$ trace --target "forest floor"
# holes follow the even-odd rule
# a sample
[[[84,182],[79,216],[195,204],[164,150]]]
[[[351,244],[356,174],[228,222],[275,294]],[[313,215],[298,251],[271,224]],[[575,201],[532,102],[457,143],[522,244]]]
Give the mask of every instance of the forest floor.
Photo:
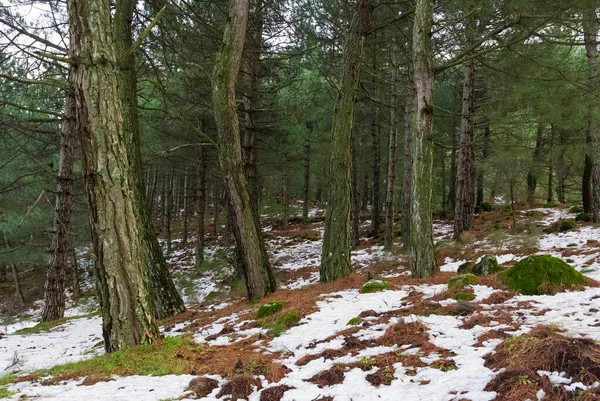
[[[220,248],[209,248],[205,270],[195,272],[192,247],[176,247],[169,261],[189,310],[160,324],[166,338],[151,346],[103,356],[101,322],[93,297],[68,309],[66,319],[53,326],[36,326],[40,303],[35,303],[25,316],[6,320],[0,329],[0,399],[89,400],[307,400],[525,400],[600,400],[600,314],[600,289],[595,281],[600,279],[600,227],[586,222],[560,234],[552,229],[558,220],[576,217],[565,208],[539,209],[520,211],[514,226],[509,212],[498,211],[479,214],[473,230],[459,244],[451,240],[451,223],[440,220],[434,224],[440,272],[426,280],[411,279],[405,254],[385,252],[375,239],[363,238],[358,249],[352,252],[353,274],[334,283],[317,283],[323,225],[315,212],[315,221],[306,227],[296,224],[280,230],[275,223],[265,228],[271,259],[277,271],[280,288],[260,304],[250,304],[239,296],[239,284],[231,280],[232,272]],[[582,290],[539,296],[525,296],[505,290],[494,275],[479,277],[478,281],[461,289],[448,288],[448,283],[463,262],[479,260],[483,255],[494,254],[501,265],[511,265],[528,255],[540,253],[561,257],[592,280]],[[363,295],[358,291],[371,275],[382,278],[391,284],[388,290]],[[257,318],[257,311],[265,302],[281,302],[282,309],[269,317]],[[370,221],[363,221],[362,229],[367,234]],[[454,300],[465,296],[473,301]]]

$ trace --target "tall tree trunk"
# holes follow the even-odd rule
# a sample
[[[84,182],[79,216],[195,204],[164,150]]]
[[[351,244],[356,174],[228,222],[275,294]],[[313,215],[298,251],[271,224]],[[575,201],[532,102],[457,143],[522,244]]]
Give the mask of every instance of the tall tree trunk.
[[[79,300],[81,293],[78,262],[75,250],[73,247],[70,252],[71,254],[71,265],[72,267],[71,272],[72,290],[74,300]]]
[[[454,219],[454,239],[458,239],[463,231],[467,231],[471,229],[474,217],[475,197],[475,162],[474,139],[474,110],[475,100],[474,96],[475,86],[476,67],[475,60],[473,59],[466,61],[463,87],[462,102],[461,135],[460,148],[458,158],[456,182],[456,195]]]
[[[373,233],[373,238],[379,238],[381,219],[381,145],[380,132],[381,130],[379,118],[379,105],[375,102],[371,102],[372,119],[371,120],[372,158],[372,176],[373,182],[372,186],[373,190],[372,197],[372,224],[371,228]],[[375,34],[373,38],[374,43],[373,54],[373,71],[378,72],[377,58],[378,48]],[[373,75],[374,94],[377,98],[377,91],[375,75]]]
[[[195,253],[196,257],[196,269],[199,269],[204,261],[205,235],[205,218],[207,198],[206,189],[206,177],[207,161],[205,147],[201,147],[200,160],[197,167],[197,186],[196,184],[197,192],[197,225],[196,238],[197,236]]]
[[[188,184],[189,186],[188,177],[188,168],[186,167],[184,176],[183,185],[182,204],[183,204],[182,208],[183,230],[182,246],[186,248],[188,237],[188,203],[189,205],[188,196]]]
[[[448,200],[450,204],[450,208],[454,213],[456,198],[456,188],[457,166],[457,150],[458,146],[457,141],[457,135],[456,130],[452,130],[452,140],[451,159],[450,172],[449,183]]]
[[[153,306],[143,248],[142,231],[135,214],[135,192],[136,179],[129,160],[127,140],[123,125],[117,79],[117,59],[110,24],[110,2],[106,0],[68,0],[70,39],[75,72],[74,77],[78,131],[82,133],[81,137],[85,180],[90,211],[90,223],[95,260],[98,290],[103,320],[103,333],[105,349],[109,352],[151,342],[160,335],[154,317]]]
[[[216,57],[212,86],[213,107],[219,135],[219,159],[228,195],[234,221],[233,228],[238,251],[242,258],[244,272],[249,300],[259,299],[274,291],[276,287],[275,278],[269,261],[257,216],[258,212],[252,202],[250,189],[245,175],[242,157],[242,148],[240,140],[239,125],[235,99],[236,81],[240,66],[248,19],[248,0],[233,0],[229,20],[225,27],[222,46]]]
[[[405,250],[409,250],[410,236],[410,228],[411,222],[410,218],[411,196],[411,183],[413,179],[412,170],[412,148],[414,116],[416,104],[415,105],[416,91],[413,76],[413,61],[411,53],[412,51],[412,30],[409,30],[408,51],[409,57],[408,61],[407,90],[404,108],[404,149],[402,197],[402,243]]]
[[[326,214],[324,236],[320,270],[320,281],[329,282],[345,276],[351,272],[350,255],[351,240],[350,219],[352,155],[352,136],[357,87],[359,81],[360,65],[364,43],[374,6],[374,0],[358,0],[354,14],[346,38],[343,55],[344,60],[340,88],[336,102],[333,119],[332,139],[329,172],[329,193]]]
[[[433,238],[433,231],[431,210],[432,194],[433,142],[433,92],[434,76],[431,32],[433,17],[433,0],[416,0],[413,30],[413,49],[414,81],[416,92],[416,106],[412,130],[413,134],[411,148],[412,179],[410,188],[411,196],[410,221],[410,238],[409,242],[411,271],[413,276],[419,278],[431,276],[436,268]]]
[[[544,125],[540,121],[537,128],[535,149],[534,150],[532,167],[529,170],[527,176],[527,201],[530,206],[533,206],[535,202],[535,193],[537,186],[537,170],[539,169],[541,148],[543,136]]]
[[[566,131],[564,128],[559,128],[559,155],[557,163],[556,175],[557,177],[557,198],[560,203],[565,203],[565,183],[568,173],[568,168],[565,156],[567,144]]]
[[[172,250],[172,233],[171,228],[172,225],[173,199],[174,168],[172,168],[167,180],[166,200],[165,209],[165,232],[166,252],[166,256],[170,257]]]
[[[485,124],[484,133],[484,138],[483,149],[482,154],[481,165],[479,169],[477,169],[477,186],[476,205],[479,207],[484,200],[484,188],[485,168],[485,164],[489,155],[490,147],[490,126],[489,122]]]
[[[284,228],[288,226],[289,208],[289,175],[287,170],[287,166],[285,166],[283,175],[282,179],[283,189],[282,203],[283,209],[282,225]]]
[[[585,156],[583,173],[582,180],[582,198],[583,208],[585,213],[591,213],[593,209],[592,204],[592,182],[591,178],[592,174],[592,162],[588,151]],[[588,148],[590,145],[589,136],[586,142]]]
[[[148,201],[149,209],[149,216],[151,222],[154,209],[155,200],[157,184],[158,176],[158,167],[155,167],[151,185],[149,191],[149,197]]]
[[[393,248],[394,238],[394,208],[395,192],[397,151],[398,121],[398,87],[397,70],[393,67],[392,78],[393,84],[391,98],[390,123],[388,145],[387,176],[386,182],[387,182],[385,205],[385,220],[384,243],[385,249],[390,250]]]
[[[11,269],[11,273],[12,273],[15,285],[15,293],[17,298],[21,305],[24,305],[26,301],[22,288],[19,275],[18,269],[15,263],[10,263]]]
[[[355,142],[356,133],[353,133],[351,141],[351,236],[351,248],[358,246],[360,239],[359,229],[360,225],[361,195],[359,188],[359,176],[358,167],[356,161],[356,147]]]
[[[43,323],[64,317],[65,299],[66,273],[68,269],[69,255],[69,240],[71,224],[71,209],[73,197],[73,181],[74,145],[77,134],[76,130],[75,111],[76,104],[73,90],[68,90],[65,103],[65,115],[62,122],[60,141],[59,165],[57,177],[57,191],[54,215],[54,230],[52,238],[50,262],[47,268],[44,292],[44,304],[41,319]]]
[[[314,125],[311,121],[306,123],[307,132],[305,140],[304,148],[305,152],[304,161],[304,196],[302,216],[302,222],[305,227],[308,223],[310,188],[310,170],[311,148],[311,142]]]
[[[123,127],[126,139],[127,151],[132,180],[133,202],[134,212],[141,235],[143,258],[148,274],[155,318],[162,319],[184,311],[185,307],[182,299],[176,289],[157,238],[152,219],[151,209],[144,194],[144,184],[142,174],[142,158],[141,153],[137,96],[137,81],[134,52],[130,50],[133,43],[132,32],[132,22],[137,0],[117,0],[113,23],[113,30],[114,40],[117,57],[117,75]]]
[[[595,1],[586,2],[586,7],[583,14],[584,24],[584,38],[586,53],[588,61],[588,87],[589,91],[588,100],[588,134],[591,141],[590,151],[592,184],[592,194],[591,207],[594,222],[600,222],[600,130],[598,122],[598,114],[599,108],[597,96],[598,88],[598,42],[597,38],[598,34],[598,21],[596,15]]]
[[[554,146],[554,142],[555,130],[554,126],[552,123],[550,133],[550,144],[549,149],[550,151],[548,155],[548,174],[547,197],[547,201],[548,203],[552,202],[553,198],[553,184],[554,164],[552,152]]]
[[[220,197],[219,192],[220,194],[220,188],[216,180],[214,180],[213,187],[213,194],[212,192],[213,198],[213,235],[216,241],[218,237],[218,223],[220,207],[219,208]]]

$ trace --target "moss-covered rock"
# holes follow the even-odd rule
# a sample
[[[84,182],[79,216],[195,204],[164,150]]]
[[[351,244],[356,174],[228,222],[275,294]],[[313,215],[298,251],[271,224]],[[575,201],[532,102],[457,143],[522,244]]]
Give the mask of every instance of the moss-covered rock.
[[[584,210],[582,206],[576,205],[577,206],[573,206],[569,209],[569,213],[573,213],[576,214],[584,212]]]
[[[593,214],[588,213],[580,212],[582,213],[578,213],[575,219],[577,221],[588,222],[592,221],[593,216],[591,215]]]
[[[577,222],[573,219],[559,219],[555,224],[555,229],[559,232],[563,232],[571,230],[577,227]]]
[[[259,319],[268,316],[272,315],[280,311],[281,311],[283,306],[281,302],[276,301],[272,301],[265,304],[260,307],[257,313],[257,318]]]
[[[364,284],[360,291],[360,293],[369,293],[376,292],[388,289],[390,284],[386,281],[381,279],[371,279]]]
[[[457,293],[454,297],[455,300],[460,301],[473,301],[475,298],[475,294],[470,293],[466,293],[460,292],[461,293]]]
[[[471,273],[474,267],[475,267],[475,263],[472,261],[467,261],[459,266],[457,272],[459,275]]]
[[[461,274],[463,275],[458,275],[449,280],[448,287],[451,288],[453,287],[462,288],[466,286],[474,284],[477,280],[477,276],[473,274]]]
[[[566,262],[558,258],[547,255],[532,255],[518,262],[512,267],[500,275],[501,282],[508,288],[526,295],[533,295],[550,294],[558,292],[564,289],[568,289],[587,284],[587,278],[577,271]]]
[[[496,273],[501,270],[501,269],[495,256],[490,254],[483,257],[472,269],[472,273],[479,276],[484,275],[488,275]]]

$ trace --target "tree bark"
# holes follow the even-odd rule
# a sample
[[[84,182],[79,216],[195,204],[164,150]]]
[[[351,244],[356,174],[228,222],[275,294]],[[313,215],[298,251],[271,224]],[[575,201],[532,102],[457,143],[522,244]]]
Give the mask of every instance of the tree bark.
[[[549,146],[550,151],[549,154],[548,167],[549,165],[548,172],[547,199],[547,202],[550,203],[553,199],[553,183],[554,165],[552,152],[554,144],[555,129],[553,124],[551,125],[550,136],[550,148]]]
[[[381,128],[379,118],[379,105],[372,101],[371,106],[372,115],[371,124],[372,154],[372,166],[373,182],[372,187],[373,191],[372,196],[372,223],[371,227],[374,239],[379,237],[381,221],[381,143],[380,134]],[[376,39],[374,36],[373,71],[377,71],[377,55],[378,51]],[[374,76],[373,83],[375,88],[373,92],[377,98],[376,81]]]
[[[205,148],[203,145],[200,155],[200,160],[197,167],[197,186],[196,184],[197,192],[197,224],[195,257],[196,255],[195,263],[196,269],[199,269],[204,261],[205,235],[205,219],[207,199],[206,188],[206,177],[207,161]]]
[[[485,124],[484,133],[484,138],[483,149],[482,154],[481,165],[479,169],[477,169],[477,186],[476,205],[479,207],[484,200],[484,180],[486,171],[485,170],[485,164],[489,155],[490,149],[490,126],[489,122]]]
[[[157,238],[152,219],[152,212],[144,193],[144,183],[142,175],[142,157],[141,153],[137,96],[137,79],[135,67],[135,53],[130,50],[133,43],[132,32],[132,22],[137,0],[117,0],[113,23],[113,34],[117,58],[117,77],[122,119],[132,180],[133,202],[134,212],[141,234],[143,258],[148,274],[155,318],[162,319],[184,311],[185,307],[182,299],[176,289]]]
[[[355,143],[357,134],[353,133],[351,141],[351,215],[351,247],[352,249],[359,245],[360,237],[359,230],[360,224],[361,196],[359,186],[358,167],[356,161],[356,147]]]
[[[72,268],[71,273],[72,288],[73,298],[79,300],[81,293],[80,283],[79,276],[79,271],[77,256],[74,248],[72,248],[70,254],[71,252],[71,264]]]
[[[540,161],[540,157],[543,135],[544,126],[543,123],[538,123],[537,131],[536,136],[536,142],[533,157],[533,161],[532,166],[529,170],[527,176],[527,201],[530,206],[533,206],[535,202],[535,193],[537,186],[537,171],[539,167]]]
[[[414,83],[416,91],[416,105],[412,129],[411,154],[412,177],[410,189],[411,196],[409,253],[412,276],[419,278],[431,276],[436,268],[432,227],[431,204],[432,199],[433,139],[433,94],[434,76],[431,32],[433,17],[433,0],[416,0],[413,29],[413,43]]]
[[[595,3],[590,1],[583,13],[584,39],[586,52],[588,63],[588,86],[589,92],[588,99],[588,133],[591,144],[590,148],[592,192],[591,208],[594,222],[600,222],[600,131],[598,121],[598,114],[599,108],[597,96],[598,88],[598,53],[597,49],[598,45],[598,21],[596,15]]]
[[[392,74],[392,81],[393,81],[391,98],[390,123],[388,144],[387,177],[386,181],[387,183],[385,205],[385,218],[384,245],[385,249],[390,250],[393,248],[394,238],[394,210],[395,190],[397,153],[398,119],[398,86],[397,71],[394,67]]]
[[[154,319],[153,306],[144,254],[142,235],[135,212],[134,188],[136,181],[129,159],[126,133],[123,124],[116,72],[118,68],[110,22],[110,2],[106,0],[68,0],[70,38],[75,74],[76,120],[81,137],[85,181],[90,211],[90,223],[95,261],[98,290],[103,320],[103,334],[106,352],[110,352],[152,342],[160,335]]]
[[[314,126],[312,122],[307,122],[306,124],[307,132],[305,140],[304,148],[305,152],[304,163],[304,196],[302,217],[303,225],[306,226],[309,220],[309,208],[310,186],[310,172],[311,150],[311,142],[312,134]]]
[[[166,252],[166,256],[169,257],[172,252],[172,235],[171,229],[172,223],[173,201],[173,194],[174,172],[174,168],[172,168],[170,173],[167,179],[166,187],[165,220],[165,232]]]
[[[584,166],[582,180],[582,198],[583,208],[585,213],[591,213],[593,209],[592,204],[592,182],[591,178],[592,174],[592,164],[589,152],[587,152],[585,156],[584,162]],[[586,141],[587,147],[591,146],[590,144],[589,137]]]
[[[351,240],[350,219],[352,156],[352,136],[357,87],[359,79],[360,65],[365,38],[369,27],[374,5],[374,0],[358,0],[354,14],[346,38],[343,54],[344,60],[340,88],[336,102],[333,119],[332,138],[329,177],[329,194],[326,213],[324,238],[320,270],[320,281],[329,282],[345,276],[351,272],[350,255]]]
[[[20,279],[17,267],[15,263],[10,263],[11,269],[11,273],[12,273],[15,285],[15,293],[17,298],[21,305],[24,305],[26,301],[23,291],[21,286]]]
[[[248,19],[248,0],[233,0],[229,20],[225,27],[222,46],[216,57],[212,86],[213,107],[219,135],[219,159],[225,182],[234,222],[233,229],[238,251],[242,259],[249,299],[254,300],[259,299],[274,291],[276,287],[274,275],[267,254],[259,223],[257,218],[258,214],[251,197],[251,192],[245,175],[242,157],[242,148],[240,140],[239,125],[235,99],[236,81],[240,66]]]
[[[284,171],[282,179],[283,188],[282,204],[283,208],[282,225],[284,228],[288,226],[289,208],[288,210],[289,202],[289,175],[287,171],[287,167],[284,167]]]
[[[188,169],[186,166],[183,183],[182,206],[183,231],[182,243],[182,247],[186,248],[188,237],[188,203],[189,205],[188,198]]]
[[[458,149],[456,130],[452,130],[452,147],[451,152],[450,175],[448,196],[448,200],[450,204],[450,208],[454,213],[456,198],[456,188],[457,166],[457,147]]]
[[[474,108],[475,102],[474,93],[475,89],[476,69],[475,59],[472,59],[466,62],[463,87],[462,102],[461,134],[460,147],[458,158],[456,181],[456,195],[454,219],[454,239],[458,239],[463,231],[467,231],[471,229],[474,217],[475,197],[475,162],[474,139]]]
[[[410,216],[409,216],[411,204],[411,183],[413,178],[412,173],[412,129],[414,121],[416,89],[415,90],[413,73],[414,68],[412,56],[412,25],[408,32],[407,55],[408,53],[407,68],[407,90],[404,108],[404,137],[403,149],[404,153],[403,168],[402,203],[402,243],[405,250],[409,250],[410,234]]]
[[[57,191],[54,215],[54,230],[51,245],[51,254],[49,264],[47,268],[44,292],[44,304],[41,317],[42,322],[55,320],[64,317],[65,299],[66,273],[68,269],[69,255],[69,240],[71,225],[71,209],[73,198],[73,181],[74,145],[77,134],[77,127],[75,119],[75,110],[76,104],[73,90],[68,90],[65,103],[65,114],[62,122],[60,138],[59,164],[57,178]]]

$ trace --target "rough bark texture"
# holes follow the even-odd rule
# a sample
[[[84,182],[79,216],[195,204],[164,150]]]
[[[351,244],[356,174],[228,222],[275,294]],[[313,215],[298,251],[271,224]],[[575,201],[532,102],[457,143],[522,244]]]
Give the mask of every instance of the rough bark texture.
[[[225,27],[222,46],[216,57],[212,86],[213,107],[219,135],[219,159],[227,191],[233,219],[233,229],[238,253],[241,257],[249,299],[259,299],[274,291],[276,287],[275,279],[268,258],[260,227],[256,218],[258,214],[252,201],[250,189],[244,171],[238,119],[235,98],[236,79],[240,68],[241,59],[248,19],[248,0],[233,0],[228,22]]]
[[[410,265],[413,277],[421,278],[431,276],[436,268],[431,217],[433,154],[433,92],[434,76],[431,34],[433,15],[433,0],[416,0],[413,29],[413,48],[414,81],[416,92],[416,107],[413,119],[411,153],[412,178],[410,189],[411,194],[410,221],[410,237],[409,241]]]
[[[75,249],[71,249],[71,271],[72,291],[74,300],[79,300],[81,294],[81,290],[79,277],[79,273],[78,262],[76,254]]]
[[[583,208],[585,213],[591,213],[592,209],[592,181],[591,183],[592,165],[591,159],[588,152],[586,153],[584,161],[584,166],[582,178],[582,200]],[[590,141],[588,136],[586,143],[589,148],[590,145]]]
[[[544,126],[543,123],[538,123],[537,131],[536,136],[536,143],[533,156],[533,161],[532,166],[529,170],[527,176],[527,201],[530,206],[533,206],[535,202],[535,193],[537,186],[537,170],[539,169],[541,148],[542,143]]]
[[[416,94],[413,77],[413,62],[411,53],[412,51],[412,32],[410,29],[408,45],[409,51],[407,85],[407,91],[404,108],[404,137],[403,149],[404,153],[403,168],[402,203],[402,241],[404,249],[408,250],[410,239],[410,216],[409,216],[411,201],[411,194],[410,190],[411,186],[412,178],[412,129],[414,121],[415,105],[415,98]]]
[[[475,60],[466,61],[463,85],[462,102],[461,133],[460,148],[458,157],[456,181],[456,195],[454,219],[454,239],[458,239],[463,231],[467,231],[471,229],[474,217],[475,197],[475,162],[474,139],[474,109],[475,101],[474,96],[476,67]]]
[[[26,300],[21,286],[20,279],[17,267],[15,263],[11,263],[11,273],[12,273],[15,285],[15,293],[17,298],[21,305],[25,304]]]
[[[371,126],[372,166],[372,178],[373,182],[372,187],[372,227],[373,237],[378,238],[380,233],[381,215],[381,145],[380,132],[381,130],[379,118],[379,105],[375,102],[371,102],[371,109],[372,113]],[[373,39],[374,44],[373,55],[373,71],[378,71],[377,57],[378,49],[376,35]],[[377,89],[375,76],[373,76],[373,82],[375,95],[377,98]]]
[[[591,144],[590,148],[592,192],[591,208],[594,222],[600,222],[600,131],[598,121],[598,116],[599,108],[597,96],[598,86],[598,53],[597,49],[598,43],[597,37],[598,33],[598,24],[594,2],[590,2],[584,11],[584,38],[586,53],[588,61],[588,87],[590,95],[588,97],[588,133]]]
[[[207,199],[206,188],[206,177],[207,161],[205,147],[202,147],[200,155],[201,159],[198,164],[196,178],[197,176],[197,183],[196,187],[197,193],[197,227],[196,236],[195,263],[196,269],[199,269],[204,261],[205,235],[205,219]]]
[[[348,31],[344,47],[344,57],[342,77],[334,112],[329,177],[329,193],[326,212],[325,228],[320,270],[320,281],[329,282],[345,276],[351,272],[350,255],[351,240],[350,219],[352,155],[351,148],[357,87],[359,79],[360,65],[365,38],[369,25],[374,6],[374,0],[358,0],[355,12]]]
[[[548,172],[547,195],[547,202],[551,202],[553,199],[553,169],[554,165],[551,151],[549,155],[548,166]],[[551,125],[550,136],[550,149],[553,149],[555,132],[554,125]]]
[[[188,198],[188,187],[189,183],[188,176],[188,169],[186,166],[183,183],[183,189],[182,187],[183,192],[182,197],[182,212],[183,226],[183,230],[182,247],[186,247],[188,239],[188,207],[189,203]]]
[[[351,139],[351,212],[351,248],[355,248],[359,244],[360,238],[359,230],[360,224],[361,198],[359,179],[358,175],[359,175],[358,167],[356,161],[356,150],[355,139]],[[355,138],[357,135],[351,135]]]
[[[172,250],[172,235],[171,229],[172,223],[173,201],[173,194],[174,172],[173,167],[168,177],[166,191],[165,225],[164,232],[165,232],[166,252],[167,257],[171,256]]]
[[[66,273],[68,269],[69,255],[69,240],[71,224],[71,209],[73,197],[73,178],[74,146],[77,126],[75,120],[75,99],[73,90],[68,90],[65,105],[65,114],[63,118],[61,129],[58,172],[57,177],[57,192],[54,216],[54,230],[50,250],[51,254],[49,264],[47,268],[44,292],[44,304],[41,318],[42,322],[55,320],[64,317],[65,299]]]
[[[397,151],[398,121],[398,95],[397,72],[394,68],[392,77],[393,81],[391,99],[390,124],[388,144],[387,171],[387,183],[385,203],[385,217],[384,246],[386,249],[391,250],[394,242],[394,211],[396,172]]]
[[[123,129],[126,136],[127,151],[132,179],[133,203],[135,215],[141,235],[144,262],[148,273],[155,317],[161,319],[184,311],[185,307],[182,299],[176,289],[157,238],[152,221],[151,209],[145,195],[142,173],[142,161],[140,141],[137,95],[137,78],[135,68],[135,57],[133,51],[129,51],[133,42],[132,35],[132,18],[138,0],[117,0],[113,24],[113,32],[118,65],[117,75],[123,125]]]
[[[310,190],[310,172],[311,150],[311,141],[314,124],[311,121],[306,123],[307,132],[304,145],[304,196],[302,216],[303,225],[306,226],[308,223],[309,204]]]
[[[485,124],[484,133],[484,138],[483,149],[482,154],[481,165],[479,169],[477,169],[477,184],[476,205],[479,206],[484,200],[484,180],[486,172],[485,169],[485,164],[488,158],[490,151],[490,126],[489,122]]]
[[[135,214],[134,197],[135,180],[128,154],[127,137],[124,131],[117,80],[117,62],[110,22],[110,2],[106,0],[68,0],[70,36],[75,72],[76,120],[81,137],[85,181],[90,211],[90,223],[95,260],[98,292],[103,320],[103,333],[105,349],[109,352],[151,342],[160,335],[154,317],[141,231]]]

